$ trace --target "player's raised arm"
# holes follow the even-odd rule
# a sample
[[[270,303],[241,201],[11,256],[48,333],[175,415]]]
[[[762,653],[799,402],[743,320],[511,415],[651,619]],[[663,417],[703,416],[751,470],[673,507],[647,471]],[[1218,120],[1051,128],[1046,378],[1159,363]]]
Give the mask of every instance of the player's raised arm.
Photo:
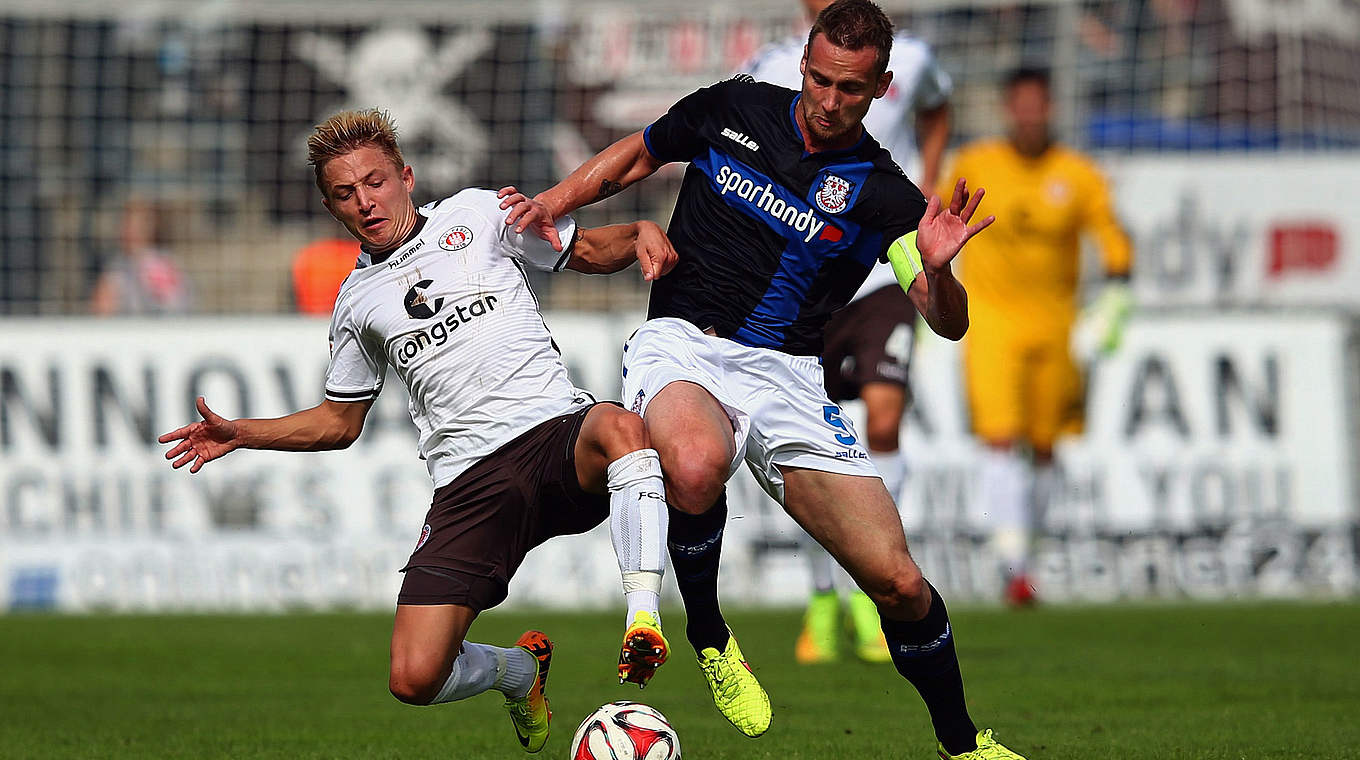
[[[655,223],[643,220],[633,223],[606,226],[592,229],[577,228],[570,216],[560,215],[549,224],[544,217],[539,217],[523,232],[514,227],[503,228],[502,237],[507,253],[519,260],[536,268],[558,272],[565,268],[589,274],[607,274],[624,270],[635,261],[639,262],[645,279],[651,281],[669,272],[679,259],[664,231]],[[518,207],[532,201],[512,187],[506,187],[497,193],[501,208]],[[563,248],[553,244],[553,238],[565,242]]]
[[[320,451],[346,448],[357,439],[372,401],[340,402],[325,400],[318,406],[279,418],[226,420],[208,407],[203,397],[198,397],[196,404],[202,420],[161,435],[159,443],[176,443],[164,455],[176,469],[191,463],[190,472],[197,473],[205,463],[218,459],[239,448],[268,449],[290,451]]]
[[[956,183],[949,208],[944,210],[938,196],[932,197],[920,222],[913,241],[900,241],[890,246],[889,255],[899,279],[908,289],[909,297],[935,333],[952,340],[960,340],[968,329],[967,295],[962,285],[952,274],[951,263],[968,240],[995,221],[995,216],[989,216],[976,224],[969,224],[985,192],[981,187],[970,198],[963,178]],[[913,257],[906,247],[915,247],[917,259]],[[908,271],[912,279],[905,279]]]
[[[652,281],[674,269],[678,257],[665,232],[653,222],[641,220],[633,223],[583,230],[579,234],[570,259],[566,267],[580,272],[605,274],[620,271],[628,267],[635,261],[639,262],[645,280]]]
[[[549,227],[552,221],[581,207],[607,198],[654,173],[664,164],[676,161],[689,161],[704,149],[703,129],[712,116],[714,103],[720,101],[733,80],[698,90],[681,99],[651,125],[614,143],[579,167],[558,184],[530,199],[513,205],[503,199],[517,192],[511,186],[501,190],[502,209],[510,209],[505,221],[519,233],[531,228],[561,252],[563,243]]]
[[[1106,355],[1114,352],[1122,342],[1123,333],[1133,307],[1133,298],[1129,285],[1133,254],[1132,242],[1115,214],[1107,181],[1092,163],[1081,176],[1079,195],[1082,203],[1082,225],[1096,239],[1104,266],[1106,281],[1096,299],[1083,310],[1072,338],[1074,351],[1088,360],[1098,353]]]
[[[604,199],[651,175],[665,163],[655,158],[648,150],[643,132],[639,131],[614,143],[579,167],[559,183],[531,199],[510,201],[518,192],[513,186],[502,188],[498,194],[502,199],[501,207],[509,210],[504,222],[519,234],[530,228],[552,244],[555,250],[561,251],[563,243],[552,229],[552,221],[581,207]]]
[[[541,202],[554,217],[571,212],[583,206],[603,200],[656,172],[666,162],[655,158],[648,148],[643,131],[639,131],[617,141],[579,167],[559,183],[536,196],[535,200]]]

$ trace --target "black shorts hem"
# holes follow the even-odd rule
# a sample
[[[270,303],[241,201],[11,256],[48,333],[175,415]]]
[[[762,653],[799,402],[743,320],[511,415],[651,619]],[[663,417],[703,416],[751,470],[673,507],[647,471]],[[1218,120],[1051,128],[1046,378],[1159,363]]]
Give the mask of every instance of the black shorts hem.
[[[507,586],[497,578],[490,578],[449,568],[419,565],[403,568],[404,578],[397,600],[400,605],[440,605],[451,604],[465,606],[479,612],[492,608],[504,600],[507,594]]]

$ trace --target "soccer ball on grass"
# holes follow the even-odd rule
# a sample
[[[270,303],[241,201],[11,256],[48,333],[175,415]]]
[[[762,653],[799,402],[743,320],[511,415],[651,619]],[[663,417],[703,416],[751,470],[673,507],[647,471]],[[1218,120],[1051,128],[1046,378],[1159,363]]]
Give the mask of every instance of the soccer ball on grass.
[[[574,760],[680,760],[681,752],[678,736],[668,720],[655,708],[635,702],[619,701],[604,705],[586,717],[577,730],[573,740],[570,757]]]

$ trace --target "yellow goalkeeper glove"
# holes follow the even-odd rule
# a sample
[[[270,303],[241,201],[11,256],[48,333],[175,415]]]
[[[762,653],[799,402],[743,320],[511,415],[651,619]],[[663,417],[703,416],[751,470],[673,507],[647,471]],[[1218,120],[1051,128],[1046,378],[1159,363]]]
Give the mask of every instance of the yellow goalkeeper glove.
[[[1097,355],[1108,356],[1115,352],[1122,343],[1123,335],[1133,304],[1130,288],[1124,283],[1111,283],[1106,286],[1093,303],[1083,310],[1072,338],[1074,353],[1085,360],[1095,359]]]

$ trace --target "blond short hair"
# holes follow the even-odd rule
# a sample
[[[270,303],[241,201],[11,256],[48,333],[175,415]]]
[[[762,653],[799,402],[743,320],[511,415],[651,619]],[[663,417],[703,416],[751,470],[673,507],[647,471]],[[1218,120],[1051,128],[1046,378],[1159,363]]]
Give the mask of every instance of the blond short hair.
[[[399,168],[404,168],[405,163],[397,141],[396,128],[388,112],[373,108],[359,111],[344,111],[334,114],[315,127],[307,142],[308,150],[308,163],[314,168],[317,186],[325,193],[322,174],[326,162],[364,147],[377,148]]]

